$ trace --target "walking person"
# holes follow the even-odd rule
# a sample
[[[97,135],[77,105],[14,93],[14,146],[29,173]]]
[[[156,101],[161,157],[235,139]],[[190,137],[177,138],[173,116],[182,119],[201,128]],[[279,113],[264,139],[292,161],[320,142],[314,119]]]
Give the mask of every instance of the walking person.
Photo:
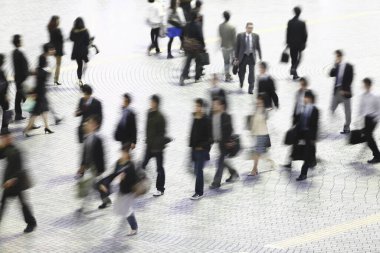
[[[85,26],[83,19],[79,17],[75,19],[73,27],[70,34],[70,40],[74,43],[72,52],[71,59],[77,61],[77,72],[78,82],[79,86],[83,86],[82,75],[86,68],[86,65],[89,61],[88,55],[89,51],[90,41],[90,37],[89,32]]]
[[[330,73],[330,77],[334,77],[335,79],[334,85],[333,96],[331,107],[331,113],[334,113],[339,104],[343,103],[344,107],[345,119],[345,123],[343,127],[341,134],[350,134],[351,114],[352,114],[351,109],[351,104],[352,92],[351,87],[353,80],[354,75],[354,71],[353,66],[349,63],[343,61],[343,52],[340,50],[335,50],[335,66],[331,69]]]
[[[156,0],[148,0],[149,4],[147,21],[151,29],[150,35],[151,39],[151,44],[148,48],[148,55],[152,55],[150,53],[154,47],[157,54],[161,52],[159,47],[158,38],[160,34],[160,28],[163,23],[164,19],[164,11],[162,5]]]
[[[168,47],[168,53],[167,58],[169,59],[173,58],[173,56],[171,52],[172,44],[175,37],[179,37],[181,41],[181,48],[182,50],[183,34],[183,29],[186,24],[186,21],[183,12],[181,8],[178,8],[178,0],[171,0],[170,5],[169,12],[168,10],[167,27],[167,34],[169,38]]]
[[[363,132],[368,146],[371,150],[373,155],[373,159],[367,161],[369,164],[373,164],[380,163],[380,154],[379,149],[373,136],[373,133],[380,118],[380,98],[372,93],[372,80],[368,78],[363,79],[363,84],[365,91],[361,97],[359,112],[360,117],[364,118],[364,127]]]
[[[1,133],[0,144],[0,159],[6,159],[6,166],[4,171],[2,188],[4,189],[3,194],[1,199],[0,214],[0,222],[1,222],[6,206],[7,200],[12,197],[17,197],[19,200],[22,207],[22,212],[24,217],[24,221],[27,223],[27,227],[25,228],[24,233],[29,233],[34,231],[37,225],[37,223],[29,204],[27,201],[27,197],[24,191],[31,187],[30,180],[26,171],[24,168],[22,152],[15,146],[13,142],[13,138],[10,132],[6,131]]]
[[[262,95],[258,95],[256,102],[256,109],[252,116],[248,116],[248,128],[250,131],[252,136],[252,140],[255,144],[253,148],[253,158],[254,162],[252,171],[247,176],[258,176],[258,165],[260,157],[266,153],[267,153],[267,149],[271,146],[271,143],[269,133],[267,126],[267,120],[268,116],[267,109],[265,105],[265,97]],[[269,161],[274,162],[270,159],[266,159]]]
[[[217,170],[212,183],[210,186],[210,189],[216,189],[220,187],[224,169],[226,166],[231,176],[225,182],[235,182],[239,177],[237,171],[230,165],[224,160],[228,154],[228,150],[233,132],[232,120],[230,115],[225,112],[225,104],[224,100],[220,98],[216,98],[213,102],[213,113],[211,119],[211,124],[213,143],[217,143],[219,150],[219,156],[217,164]]]
[[[191,4],[192,0],[179,0],[180,4],[179,6],[181,7],[185,16],[187,22],[190,22],[190,14],[192,9]]]
[[[231,74],[231,65],[234,58],[234,51],[236,40],[236,28],[229,23],[230,17],[231,17],[230,12],[226,11],[223,12],[224,21],[223,23],[219,25],[219,34],[221,42],[221,47],[223,55],[224,63],[224,68],[225,80],[226,82],[230,82],[233,80]]]
[[[12,114],[9,110],[9,102],[8,97],[7,97],[9,84],[7,79],[3,70],[3,66],[5,62],[5,58],[4,54],[0,54],[0,106],[2,109],[2,121],[0,134],[2,132],[7,132],[10,119]]]
[[[62,33],[59,27],[60,20],[59,16],[53,15],[55,16],[52,16],[47,27],[49,34],[50,39],[49,43],[54,47],[55,51],[56,65],[55,67],[54,82],[55,85],[62,85],[59,81],[60,69],[61,67],[62,57],[64,54],[63,48],[64,40]]]
[[[92,95],[93,92],[92,87],[86,84],[81,87],[82,94],[83,92],[83,97],[80,99],[79,104],[75,113],[76,118],[82,116],[80,124],[78,128],[78,135],[79,143],[83,143],[84,138],[83,125],[87,118],[92,115],[96,115],[100,120],[100,126],[101,124],[103,115],[102,112],[102,105],[100,101],[94,97]]]
[[[293,77],[293,80],[297,80],[299,77],[297,71],[297,69],[301,60],[302,53],[305,49],[308,36],[307,30],[305,22],[299,19],[301,12],[301,8],[296,6],[293,10],[295,15],[292,19],[288,21],[286,37],[286,43],[290,50],[291,62],[291,66],[290,73]]]
[[[145,156],[142,164],[142,168],[145,169],[151,158],[155,157],[157,168],[157,174],[156,187],[157,191],[152,195],[156,197],[163,195],[165,190],[165,171],[163,165],[164,148],[166,143],[165,139],[166,129],[166,121],[164,115],[159,111],[160,103],[160,99],[157,95],[153,95],[150,100],[150,109],[148,113],[147,119],[146,134],[146,147]]]
[[[50,134],[55,133],[50,130],[48,122],[48,116],[49,108],[48,101],[46,96],[47,91],[46,86],[47,79],[50,74],[46,69],[47,65],[47,55],[54,55],[54,48],[50,44],[46,44],[43,46],[44,52],[39,58],[38,67],[36,71],[36,86],[32,94],[35,100],[35,105],[32,112],[32,115],[26,127],[23,132],[25,137],[31,137],[28,133],[33,127],[36,117],[42,115],[43,120],[45,128],[44,129],[45,134]]]
[[[249,85],[248,92],[249,94],[253,94],[254,84],[255,80],[255,76],[256,52],[257,50],[259,57],[260,61],[262,60],[262,56],[260,44],[260,40],[259,35],[253,33],[253,23],[249,21],[246,25],[246,32],[238,34],[236,39],[235,56],[235,60],[239,66],[239,71],[238,71],[240,83],[240,92],[243,93],[242,89],[244,82],[246,71],[247,65],[249,69],[248,81]]]
[[[204,189],[204,185],[203,170],[206,160],[209,160],[209,152],[211,147],[210,145],[212,141],[211,130],[211,124],[209,119],[204,111],[204,101],[201,99],[196,99],[195,104],[195,111],[193,115],[193,120],[190,137],[190,145],[189,145],[192,149],[192,156],[194,163],[194,170],[196,177],[195,190],[195,194],[190,198],[193,200],[197,200],[203,197]]]
[[[279,100],[276,91],[275,83],[273,78],[267,73],[268,66],[266,62],[260,62],[259,67],[259,72],[260,74],[258,80],[258,95],[262,95],[264,99],[264,104],[266,109],[272,109],[274,105],[278,110],[279,106]]]
[[[137,129],[136,118],[135,114],[131,108],[130,110],[130,104],[132,101],[131,95],[127,93],[125,93],[123,97],[124,98],[124,102],[122,112],[122,116],[117,126],[114,136],[115,140],[121,142],[122,145],[126,143],[131,143],[131,147],[132,151],[135,147],[137,142]]]
[[[17,34],[13,36],[12,42],[15,48],[12,53],[12,57],[14,70],[14,80],[16,85],[15,108],[15,121],[27,119],[22,115],[21,103],[26,101],[26,97],[24,96],[23,85],[24,81],[26,80],[30,73],[27,59],[21,49],[23,43],[21,35]]]
[[[208,90],[210,99],[210,105],[212,105],[213,101],[218,98],[220,98],[224,101],[225,105],[225,111],[229,110],[228,109],[227,93],[224,89],[219,86],[219,80],[218,75],[214,73],[212,78],[210,82],[211,86]],[[212,106],[209,107],[211,107],[210,116],[212,113]]]
[[[202,16],[201,11],[203,3],[201,0],[196,0],[195,5],[195,7],[191,10],[194,11],[197,15],[197,21],[200,25],[202,28],[203,30],[203,14]]]

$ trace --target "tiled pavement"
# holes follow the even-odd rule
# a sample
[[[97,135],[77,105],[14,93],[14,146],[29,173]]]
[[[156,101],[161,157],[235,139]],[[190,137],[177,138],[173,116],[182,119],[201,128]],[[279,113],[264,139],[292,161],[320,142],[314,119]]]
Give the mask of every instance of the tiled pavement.
[[[343,122],[342,107],[333,118],[327,114],[331,97],[332,81],[325,75],[333,61],[332,51],[340,47],[347,52],[347,59],[355,65],[356,70],[353,106],[357,106],[361,79],[368,75],[379,81],[380,54],[378,48],[380,3],[375,0],[360,1],[317,0],[313,1],[249,0],[206,0],[204,5],[206,46],[211,54],[212,65],[207,67],[207,73],[222,72],[223,65],[216,37],[217,24],[221,21],[221,12],[226,9],[232,10],[232,21],[242,30],[246,21],[252,20],[261,37],[264,59],[270,63],[270,71],[276,79],[281,108],[271,114],[269,124],[272,141],[271,157],[280,165],[285,161],[288,150],[282,143],[284,133],[290,125],[290,116],[297,85],[287,78],[288,66],[277,64],[284,44],[284,27],[294,5],[302,3],[304,11],[303,16],[308,22],[310,38],[299,73],[311,79],[312,88],[318,93],[318,105],[322,111],[321,126],[321,139],[318,145],[318,157],[322,160],[315,169],[310,171],[309,180],[299,183],[295,181],[300,169],[299,162],[291,172],[278,166],[271,171],[269,164],[261,163],[261,175],[253,180],[246,177],[252,165],[243,154],[232,161],[241,174],[241,180],[233,185],[224,184],[220,191],[206,191],[206,197],[197,203],[187,199],[193,194],[194,180],[187,167],[187,144],[193,98],[206,95],[207,81],[182,87],[177,86],[183,58],[167,60],[165,54],[148,58],[144,53],[149,39],[149,30],[144,24],[146,1],[136,0],[120,1],[91,0],[65,1],[31,0],[25,1],[1,0],[0,52],[10,52],[11,46],[9,42],[13,33],[24,34],[26,51],[31,63],[35,62],[40,46],[47,38],[45,26],[50,16],[56,13],[62,17],[62,28],[67,36],[74,17],[83,16],[102,53],[92,59],[84,80],[94,86],[96,96],[103,100],[105,117],[102,133],[107,143],[107,160],[110,169],[117,156],[118,143],[112,140],[113,129],[119,117],[120,95],[127,91],[134,95],[133,105],[138,113],[139,141],[134,155],[136,160],[142,159],[145,119],[149,95],[159,92],[163,97],[163,110],[168,117],[169,135],[175,138],[165,152],[165,166],[167,173],[167,191],[163,197],[156,199],[147,194],[138,201],[136,214],[141,230],[136,237],[126,238],[127,224],[112,214],[112,210],[96,211],[97,200],[93,202],[93,212],[83,219],[74,218],[74,210],[80,205],[75,196],[75,183],[73,176],[78,166],[80,147],[76,142],[76,127],[79,121],[72,116],[80,95],[75,83],[75,65],[70,60],[71,43],[65,45],[66,56],[63,62],[62,87],[50,87],[50,99],[55,109],[66,118],[62,125],[52,127],[54,134],[45,136],[38,129],[32,138],[25,140],[21,135],[22,124],[13,125],[18,140],[27,155],[27,165],[34,177],[35,187],[29,191],[39,226],[34,233],[25,236],[21,232],[24,226],[17,201],[11,201],[0,229],[0,252],[192,252],[380,252],[379,215],[380,179],[379,166],[367,166],[365,162],[371,155],[367,147],[346,145],[346,140],[338,134]],[[231,94],[229,98],[236,132],[242,134],[244,146],[249,147],[250,139],[243,127],[244,117],[252,111],[252,96]],[[210,183],[215,168],[211,165],[205,169],[206,182]],[[227,90],[236,91],[237,83],[223,85]],[[154,162],[149,169],[151,177],[155,177]],[[166,40],[161,40],[161,48],[165,49]]]

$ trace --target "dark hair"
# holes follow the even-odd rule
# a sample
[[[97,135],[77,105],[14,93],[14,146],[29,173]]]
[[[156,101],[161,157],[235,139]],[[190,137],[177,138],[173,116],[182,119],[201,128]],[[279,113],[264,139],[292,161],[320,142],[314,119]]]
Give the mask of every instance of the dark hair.
[[[155,102],[157,105],[157,107],[160,103],[160,97],[159,96],[155,94],[156,95],[152,95],[151,97],[151,101]]]
[[[79,17],[77,18],[76,18],[74,22],[74,27],[72,28],[79,30],[85,28],[84,20],[80,17]]]
[[[96,123],[99,129],[99,127],[101,122],[101,118],[97,115],[93,114],[93,115],[88,116],[85,121],[85,122],[92,121]]]
[[[58,26],[58,24],[59,16],[53,15],[55,16],[52,16],[48,24],[47,28],[49,32],[50,32],[57,28]]]
[[[336,50],[335,52],[336,56],[341,57],[343,56],[343,51],[341,50]]]
[[[226,22],[230,20],[231,15],[229,11],[224,11],[223,14],[223,16]]]
[[[131,103],[132,99],[131,95],[128,93],[126,93],[123,95],[124,99],[128,100],[128,103]]]
[[[266,62],[262,61],[261,63],[260,61],[260,65],[259,63],[260,67],[261,67],[265,69],[265,71],[268,67],[268,64]]]
[[[202,1],[201,0],[197,0],[195,6],[196,8],[200,8],[202,5]]]
[[[308,80],[306,78],[302,77],[299,79],[300,84],[301,83],[304,84],[305,87],[309,86],[308,85]]]
[[[310,98],[314,104],[315,98],[315,96],[311,90],[308,90],[306,91],[304,96],[307,98]]]
[[[177,0],[171,0],[170,5],[170,10],[171,8],[174,12],[176,10],[177,6]]]
[[[299,17],[301,13],[301,8],[298,6],[296,6],[296,8],[295,6],[293,10],[296,17]]]
[[[363,82],[367,87],[371,87],[372,85],[372,80],[369,78],[365,78],[364,77]]]
[[[253,23],[251,22],[247,22],[246,27],[250,26],[248,25],[253,25]]]
[[[151,3],[155,2],[155,0],[148,0],[149,3]]]
[[[219,96],[215,96],[213,99],[213,101],[218,101],[220,104],[221,105],[225,106],[226,104],[226,102],[224,98]]]
[[[47,60],[45,56],[44,55],[40,55],[38,61],[38,68],[42,68],[41,69],[46,67],[47,65]]]
[[[123,144],[121,150],[121,151],[125,152],[129,152],[131,148],[131,144],[133,144],[131,142],[127,142]]]
[[[43,43],[42,50],[43,48],[43,53],[46,53],[50,50],[54,49],[53,45],[49,43],[45,43],[44,45]]]
[[[81,89],[84,94],[88,95],[92,95],[93,90],[92,89],[90,85],[86,84],[82,86]]]
[[[196,104],[202,107],[205,105],[204,100],[200,98],[197,98],[195,101]]]
[[[4,63],[5,57],[5,55],[4,54],[0,54],[0,66],[1,68]]]
[[[21,44],[21,35],[17,34],[13,36],[12,43],[15,47],[19,47]]]

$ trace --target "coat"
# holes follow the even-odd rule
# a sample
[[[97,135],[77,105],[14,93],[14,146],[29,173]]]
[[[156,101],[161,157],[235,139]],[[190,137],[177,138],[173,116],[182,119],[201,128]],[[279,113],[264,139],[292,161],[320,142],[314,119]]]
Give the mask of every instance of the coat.
[[[84,122],[89,116],[94,115],[98,116],[100,119],[100,124],[102,120],[102,105],[100,101],[95,98],[92,97],[92,101],[90,105],[86,106],[86,102],[83,97],[82,99],[81,97],[77,110],[80,113],[75,116],[82,116],[82,118],[80,124],[78,128],[78,134],[79,142],[82,143],[84,134],[83,131],[82,126]]]
[[[305,22],[300,20],[296,17],[294,17],[294,18],[288,21],[286,40],[287,45],[291,48],[295,48],[301,51],[305,49],[308,36],[308,35]]]
[[[354,73],[353,67],[351,64],[347,63],[346,62],[345,68],[342,79],[342,85],[339,87],[344,91],[345,91],[349,93],[346,97],[347,98],[351,98],[352,96],[352,94],[351,85],[353,81]],[[335,82],[333,83],[336,84],[338,75],[339,74],[339,70],[337,65],[335,65],[334,68],[331,69],[330,73],[330,77],[335,77]],[[335,95],[338,89],[339,88],[335,86],[337,85],[334,85],[333,95],[334,94]]]
[[[200,119],[198,119],[194,118],[193,121],[191,130],[189,146],[194,149],[199,148],[201,148],[208,151],[210,150],[210,145],[212,142],[212,132],[210,119],[205,115]]]
[[[43,69],[39,68],[37,70],[36,85],[34,91],[37,96],[36,99],[36,104],[33,110],[32,114],[35,115],[39,115],[44,112],[46,112],[49,110],[48,105],[48,101],[46,95],[47,90],[46,89],[46,83],[49,73]]]
[[[128,114],[126,120],[126,125],[123,121],[124,117],[122,117],[122,118],[118,124],[115,132],[114,137],[116,141],[120,141],[123,143],[130,142],[134,144],[138,143],[137,142],[137,134],[136,117],[134,112],[128,109]],[[123,110],[123,116],[125,112]]]
[[[90,36],[88,30],[84,28],[84,29],[79,30],[73,29],[70,34],[70,40],[74,42],[71,58],[73,60],[81,60],[88,61],[88,52],[89,52],[88,48],[90,44]]]
[[[6,98],[7,97],[7,93],[9,85],[8,81],[7,80],[3,70],[0,69],[0,106],[6,107],[5,108],[6,111],[9,107],[9,103]]]
[[[221,116],[221,139],[220,143],[222,148],[224,148],[225,144],[231,140],[231,137],[233,133],[232,119],[230,115],[228,113],[224,112],[223,112]],[[214,143],[215,140],[213,138],[213,127],[211,127],[211,135]],[[211,116],[211,126],[213,126],[213,116]]]
[[[268,77],[263,77],[258,79],[258,94],[263,94],[264,96],[265,107],[268,108],[272,108],[274,103],[274,106],[278,108],[279,106],[279,100],[277,95],[276,92],[275,84],[273,78],[270,76],[266,76]]]
[[[95,134],[94,134],[92,143],[91,147],[86,146],[86,144],[84,144],[83,149],[81,165],[86,167],[92,165],[96,169],[97,175],[101,175],[105,170],[105,162],[104,155],[105,157],[103,146],[103,142],[101,138]],[[89,165],[86,161],[86,156],[87,152],[91,152],[90,155],[91,160]]]
[[[147,149],[151,151],[161,152],[165,147],[166,122],[164,116],[158,111],[149,111],[148,113],[146,131],[146,139]]]
[[[316,108],[318,107],[313,106],[312,112],[310,114],[307,124],[308,130],[306,131],[304,139],[307,141],[316,141],[317,139],[318,134],[319,114],[319,110]],[[302,131],[301,126],[301,121],[302,113],[298,115],[297,115],[295,120],[296,126],[297,131],[300,132]]]
[[[240,63],[241,63],[245,53],[246,49],[246,34],[245,32],[237,35],[236,41],[235,52],[235,58],[237,58]],[[261,58],[262,60],[262,56],[260,44],[260,39],[258,34],[253,33],[251,34],[252,38],[252,49],[253,53],[254,61],[256,61],[256,51],[258,52],[260,60]]]
[[[54,47],[56,52],[56,56],[63,56],[64,54],[63,47],[64,41],[62,33],[60,29],[58,28],[52,29],[54,30],[49,31],[50,42],[49,43]]]
[[[14,77],[16,84],[17,84],[21,83],[25,81],[29,75],[29,69],[28,62],[25,56],[20,50],[16,48],[13,52],[12,55],[14,70]]]

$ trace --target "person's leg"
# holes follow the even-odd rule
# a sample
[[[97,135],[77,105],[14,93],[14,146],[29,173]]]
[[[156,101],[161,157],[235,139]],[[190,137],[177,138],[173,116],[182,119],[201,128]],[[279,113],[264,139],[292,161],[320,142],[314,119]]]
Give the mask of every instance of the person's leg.
[[[149,50],[153,49],[154,47],[154,35],[155,31],[154,33],[154,28],[151,28],[150,36],[151,38],[151,45],[149,46]]]
[[[180,75],[184,78],[187,78],[189,75],[189,71],[192,59],[194,58],[194,55],[190,53],[189,53],[186,58],[186,59],[183,71],[182,70],[182,75]]]
[[[174,38],[169,38],[168,47],[168,57],[171,56],[172,56],[171,51],[171,49]]]
[[[249,87],[248,91],[251,93],[252,93],[254,88],[255,74],[255,63],[252,55],[251,57],[250,55],[248,64],[249,68],[249,72],[248,79]]]
[[[220,186],[223,174],[224,166],[224,160],[225,158],[224,153],[220,147],[219,146],[219,151],[220,153],[217,164],[217,168],[216,173],[214,177],[212,185],[217,187]]]
[[[302,58],[302,51],[298,49],[297,52],[297,60],[295,70],[296,68],[296,72],[297,74],[297,70]]]
[[[137,220],[136,220],[134,212],[131,213],[133,214],[130,214],[127,218],[127,220],[132,230],[137,230],[138,228]]]
[[[25,133],[29,131],[31,129],[32,129],[33,126],[36,118],[36,116],[31,116],[27,125],[25,129],[24,130]]]
[[[199,80],[202,74],[203,66],[199,60],[197,55],[195,58],[196,67],[195,65],[195,80]]]
[[[344,98],[344,105],[345,117],[345,121],[344,130],[350,131],[351,117],[351,113],[352,115],[351,108],[351,99],[349,98]]]
[[[334,113],[337,107],[340,103],[341,102],[340,99],[338,92],[340,91],[336,91],[336,94],[333,96],[331,105],[330,110],[332,114]]]
[[[31,211],[28,203],[26,202],[25,197],[23,192],[20,192],[18,196],[20,202],[22,206],[22,210],[25,222],[29,225],[31,226],[35,226],[37,224],[36,220]]]
[[[7,196],[5,192],[3,190],[3,192],[0,205],[0,223],[1,223],[4,212],[6,206],[6,202]]]
[[[150,159],[151,159],[152,155],[151,151],[147,148],[146,149],[144,159],[142,165],[142,167],[145,171],[147,164],[148,164]]]
[[[77,65],[77,76],[80,81],[82,77],[83,65],[83,60],[81,59],[76,59]]]
[[[2,120],[1,129],[7,129],[8,127],[9,122],[9,118],[7,118],[7,111],[5,105],[1,105],[2,111]]]
[[[258,168],[259,158],[260,158],[259,154],[255,153],[253,156],[254,164],[253,163],[253,168],[251,173],[255,175],[259,174],[258,173]]]
[[[163,165],[163,152],[164,151],[155,153],[156,162],[157,168],[157,175],[156,186],[157,190],[163,193],[165,190],[165,171]]]
[[[21,105],[22,101],[25,101],[25,98],[23,94],[23,90],[22,83],[16,83],[16,88],[15,105],[15,116],[16,120],[19,119],[21,119],[22,115],[22,110]]]
[[[227,77],[230,73],[229,74],[230,64],[230,53],[229,49],[225,48],[222,48],[222,52],[224,61],[224,71],[226,79]]]
[[[158,41],[158,40],[160,29],[161,28],[155,28],[154,31],[154,46],[157,54],[158,53],[160,52]]]
[[[55,72],[54,81],[56,84],[59,80],[60,70],[61,66],[62,56],[56,56],[56,65]]]
[[[195,193],[201,196],[203,195],[204,187],[204,180],[203,171],[205,160],[205,151],[195,151],[195,163],[194,163],[196,178],[195,189]]]
[[[374,138],[373,137],[373,132],[375,128],[377,123],[371,118],[369,117],[365,117],[365,126],[364,130],[366,141],[368,146],[371,150],[375,159],[380,159],[380,153],[378,147]]]
[[[296,73],[297,64],[298,58],[298,50],[296,48],[290,47],[291,66],[290,74],[293,75],[297,74]]]
[[[244,83],[245,75],[246,71],[246,67],[248,63],[247,56],[245,55],[242,60],[239,64],[239,68],[238,72],[240,83],[240,88],[242,88]]]

